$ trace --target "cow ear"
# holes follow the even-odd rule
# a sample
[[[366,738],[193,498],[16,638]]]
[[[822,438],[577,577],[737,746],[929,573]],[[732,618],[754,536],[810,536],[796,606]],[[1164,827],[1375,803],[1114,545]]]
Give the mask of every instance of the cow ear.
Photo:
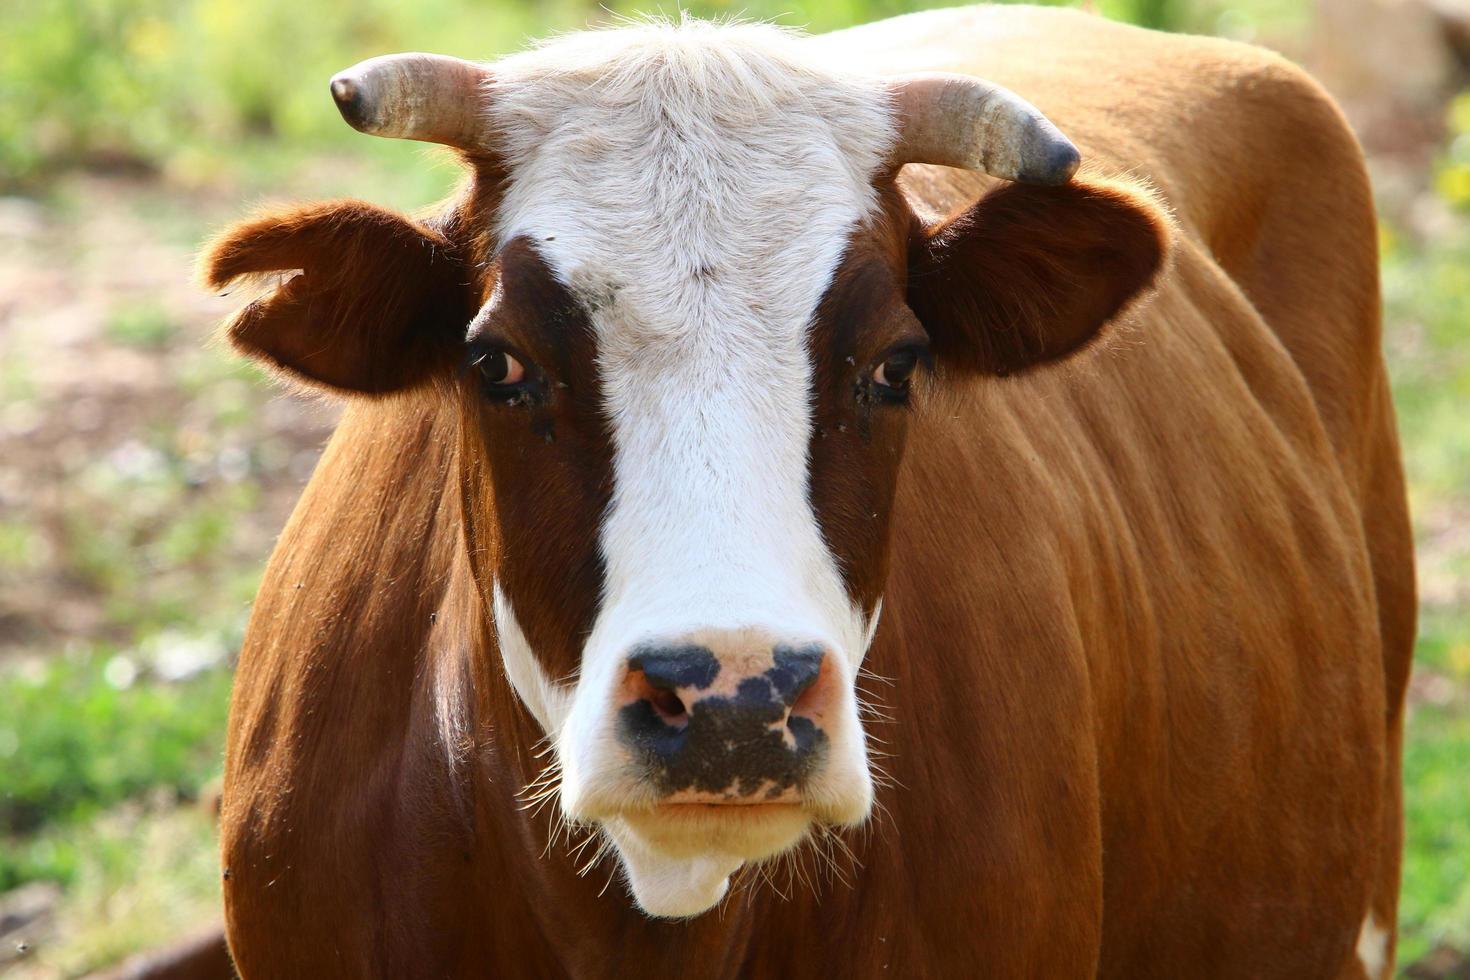
[[[918,233],[911,244],[908,302],[930,336],[932,351],[940,366],[1005,376],[1080,352],[1104,332],[1102,328],[1149,289],[1166,262],[1171,228],[1167,213],[1146,191],[1128,183],[1081,178],[1061,187],[1009,184],[989,193],[955,219]]]
[[[202,262],[202,279],[217,291],[238,280],[276,281],[274,288],[236,313],[224,330],[234,348],[307,383],[352,393],[383,394],[423,382],[451,358],[456,336],[472,316],[469,276],[447,240],[435,230],[390,211],[357,201],[337,201],[272,212],[230,228],[207,247]]]

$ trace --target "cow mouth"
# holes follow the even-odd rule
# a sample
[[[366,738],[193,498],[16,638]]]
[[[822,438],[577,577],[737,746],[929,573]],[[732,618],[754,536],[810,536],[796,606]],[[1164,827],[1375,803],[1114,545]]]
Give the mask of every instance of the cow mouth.
[[[738,786],[713,793],[704,789],[659,793],[645,779],[593,784],[600,793],[575,793],[569,807],[567,795],[561,797],[566,814],[579,822],[597,824],[614,846],[631,895],[642,912],[657,918],[686,918],[703,914],[725,898],[731,877],[744,865],[757,864],[790,851],[829,828],[858,825],[866,818],[872,802],[870,781],[860,752],[836,758],[855,764],[825,768],[806,786],[760,786],[745,794]],[[607,790],[614,787],[623,790],[617,797]],[[587,781],[575,781],[574,787],[587,787]]]
[[[784,786],[769,782],[763,787],[759,787],[756,792],[741,793],[730,790],[715,792],[692,789],[681,790],[665,796],[657,802],[659,807],[697,806],[712,807],[736,807],[751,809],[764,806],[803,805],[804,793],[796,786]]]
[[[700,802],[669,802],[656,807],[645,817],[635,816],[627,822],[636,828],[644,829],[646,836],[661,838],[693,836],[714,843],[728,843],[736,834],[751,834],[750,847],[739,852],[749,860],[756,860],[770,855],[761,852],[773,846],[764,843],[765,838],[802,837],[815,819],[801,804],[792,802],[731,802],[718,803]],[[651,825],[657,828],[651,835],[646,832]]]
[[[672,858],[694,858],[716,853],[746,861],[759,861],[792,847],[806,837],[814,818],[806,808],[795,802],[667,802],[645,810],[625,812],[619,820],[650,849]]]
[[[704,813],[719,813],[746,816],[801,808],[801,803],[794,801],[775,801],[736,799],[716,801],[672,801],[661,804],[654,809],[658,812],[680,815]]]

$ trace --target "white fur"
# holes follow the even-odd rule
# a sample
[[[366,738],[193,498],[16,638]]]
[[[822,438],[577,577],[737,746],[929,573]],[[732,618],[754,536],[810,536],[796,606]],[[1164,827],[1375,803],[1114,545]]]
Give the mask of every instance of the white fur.
[[[698,915],[719,902],[728,891],[729,877],[745,862],[742,856],[718,852],[709,853],[692,859],[669,857],[648,846],[638,834],[617,819],[606,821],[605,829],[619,851],[630,887],[645,912],[656,917],[677,918]]]
[[[498,643],[507,677],[519,697],[545,732],[554,733],[560,730],[570,706],[571,692],[548,677],[542,668],[522,630],[507,597],[497,581],[493,587],[494,614]]]
[[[501,627],[511,681],[555,739],[563,769],[562,804],[572,818],[609,820],[626,807],[649,804],[623,777],[624,756],[611,734],[611,699],[630,648],[644,640],[673,638],[692,630],[760,628],[796,643],[820,642],[838,654],[849,691],[846,718],[828,730],[832,762],[813,795],[840,819],[861,819],[871,797],[863,739],[849,688],[867,645],[869,618],[851,603],[808,500],[808,447],[812,429],[808,327],[852,233],[876,205],[871,180],[892,140],[891,110],[878,84],[849,77],[815,61],[803,40],[770,26],[725,26],[690,22],[572,35],[497,64],[487,103],[511,172],[497,229],[501,242],[525,235],[588,310],[598,344],[598,367],[614,441],[614,491],[600,539],[607,570],[604,603],[584,651],[580,678],[567,715],[508,617]],[[728,861],[671,869],[625,828],[615,837],[639,901],[692,914],[719,899],[705,872]]]
[[[1372,980],[1380,980],[1384,975],[1387,964],[1387,956],[1389,932],[1378,925],[1371,910],[1363,921],[1356,947],[1356,953],[1363,966],[1366,976]]]
[[[864,652],[870,647],[876,635],[880,623],[883,605],[883,597],[879,596],[869,617],[864,630],[863,647]]]

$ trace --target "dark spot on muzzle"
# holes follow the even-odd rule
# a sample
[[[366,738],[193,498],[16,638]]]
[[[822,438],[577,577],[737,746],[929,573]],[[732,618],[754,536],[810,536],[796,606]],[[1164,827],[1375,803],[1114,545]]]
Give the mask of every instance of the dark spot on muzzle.
[[[663,688],[676,677],[689,683],[678,683],[687,704],[687,723],[671,725],[646,698],[620,709],[619,736],[647,768],[647,777],[666,795],[688,790],[741,797],[754,795],[769,783],[765,796],[774,797],[793,786],[800,787],[819,764],[827,742],[826,734],[809,718],[791,714],[791,707],[820,674],[823,651],[817,647],[793,648],[782,646],[773,651],[774,665],[758,675],[742,678],[734,696],[694,697],[697,690],[709,687],[721,669],[708,650],[698,647],[664,651],[639,650],[629,661],[630,669],[641,669],[654,686]],[[708,660],[690,653],[698,649]]]
[[[720,673],[720,664],[708,647],[691,644],[671,647],[642,646],[635,649],[628,662],[629,669],[642,671],[653,686],[665,690],[684,688],[707,689]]]

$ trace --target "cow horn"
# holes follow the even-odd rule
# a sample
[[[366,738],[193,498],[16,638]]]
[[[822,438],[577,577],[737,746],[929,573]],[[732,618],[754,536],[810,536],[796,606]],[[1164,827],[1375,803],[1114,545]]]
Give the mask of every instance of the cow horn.
[[[330,84],[332,96],[344,120],[356,130],[372,135],[438,143],[468,150],[485,149],[489,141],[488,124],[484,116],[484,88],[493,76],[483,65],[446,56],[418,53],[403,53],[368,59],[334,76]]]
[[[1008,180],[1030,184],[1065,185],[1080,164],[1079,151],[1038,109],[1007,89],[973,76],[934,72],[896,76],[888,81],[898,111],[899,138],[890,163],[925,163],[981,171]]]

